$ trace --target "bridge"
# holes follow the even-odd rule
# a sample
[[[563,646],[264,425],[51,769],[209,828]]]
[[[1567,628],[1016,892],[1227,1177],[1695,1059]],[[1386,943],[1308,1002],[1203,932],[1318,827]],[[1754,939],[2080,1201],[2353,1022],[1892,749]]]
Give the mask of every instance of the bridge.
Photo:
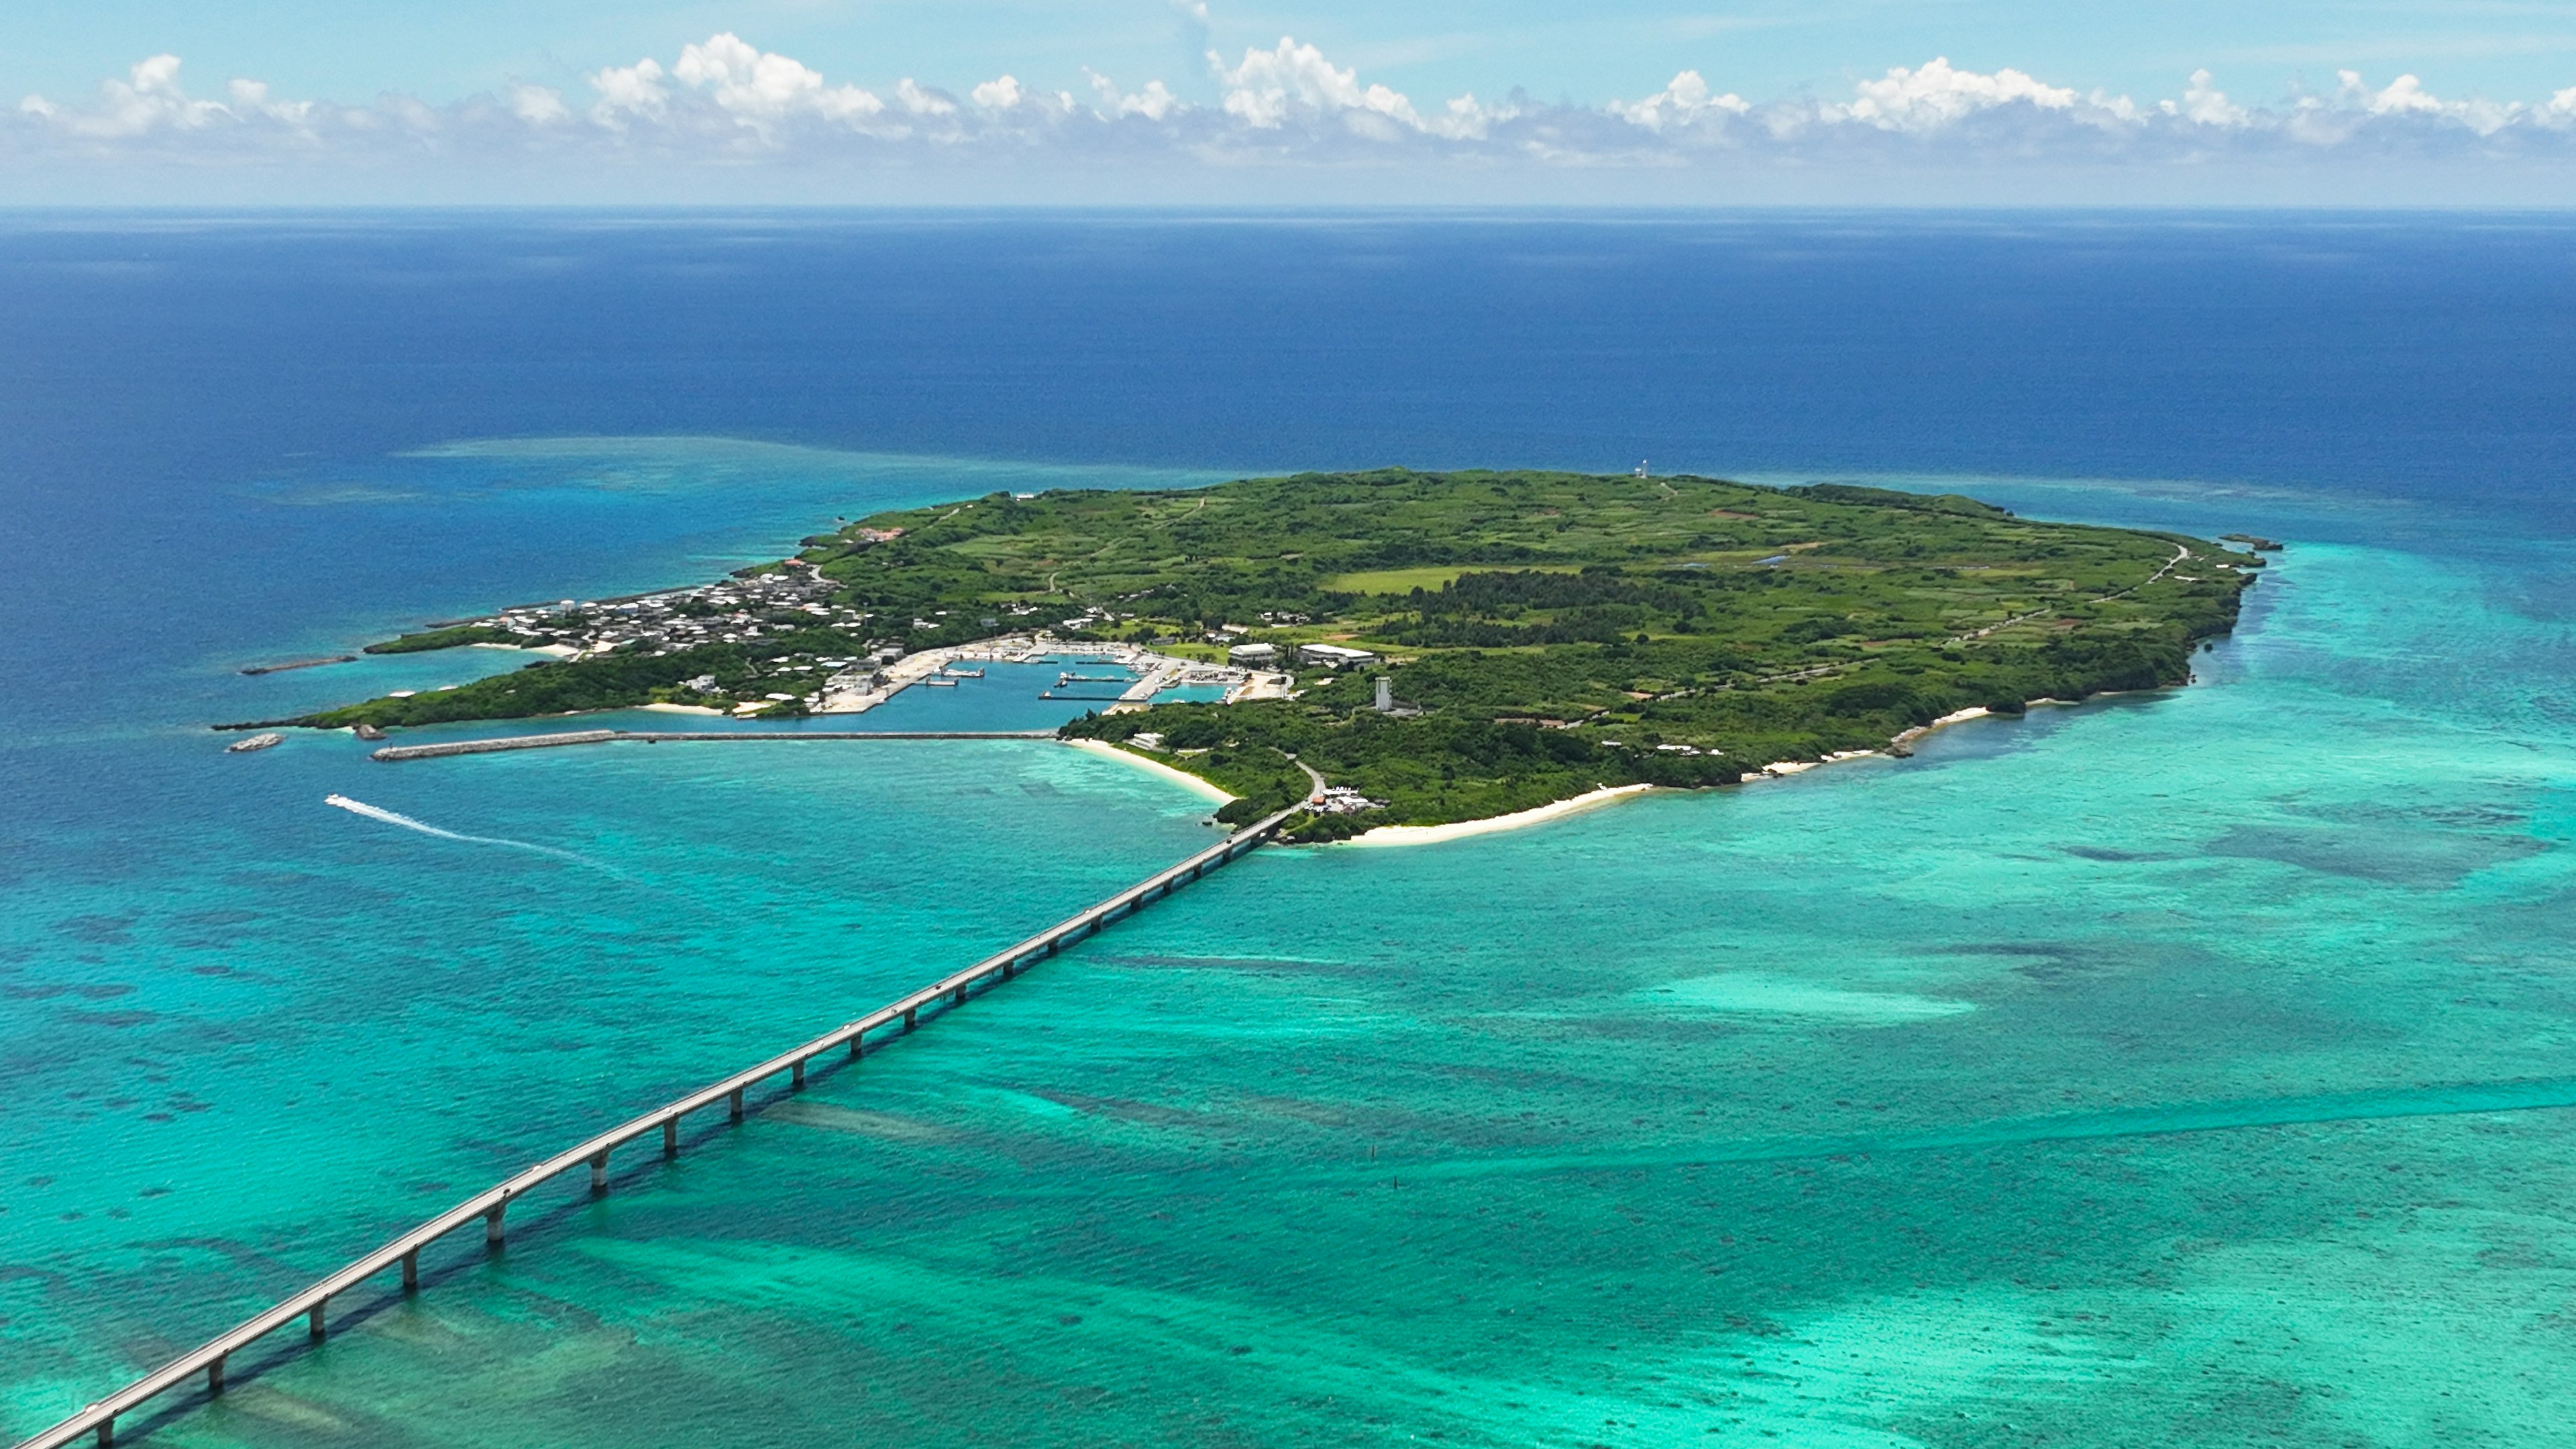
[[[383,762],[619,742],[722,742],[1053,739],[1057,732],[1051,729],[1020,731],[835,731],[813,730],[640,731],[599,729],[484,738],[413,745],[389,745],[373,751],[370,758]]]
[[[402,1293],[419,1291],[421,1252],[451,1234],[481,1222],[487,1252],[503,1245],[508,1210],[528,1193],[587,1165],[590,1194],[606,1193],[612,1154],[658,1133],[662,1159],[677,1157],[682,1119],[723,1104],[732,1123],[754,1108],[746,1094],[784,1074],[791,1092],[803,1088],[811,1062],[844,1049],[852,1062],[863,1056],[870,1032],[900,1034],[914,1030],[921,1015],[962,1007],[971,993],[997,985],[1265,843],[1308,802],[1301,801],[1033,936],[791,1049],[602,1132],[464,1200],[202,1345],[24,1441],[17,1449],[56,1449],[91,1435],[98,1446],[113,1445],[116,1422],[170,1392],[201,1381],[206,1399],[224,1392],[227,1361],[300,1318],[314,1343],[328,1334],[333,1304],[365,1289],[377,1276],[398,1268]],[[1316,794],[1319,798],[1324,780],[1307,768]],[[442,754],[464,752],[431,745]]]

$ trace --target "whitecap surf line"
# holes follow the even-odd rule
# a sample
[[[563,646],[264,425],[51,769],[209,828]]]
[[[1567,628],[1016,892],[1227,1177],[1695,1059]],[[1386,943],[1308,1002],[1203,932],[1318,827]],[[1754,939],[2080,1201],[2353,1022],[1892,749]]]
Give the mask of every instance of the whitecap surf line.
[[[573,851],[512,839],[478,836],[443,829],[402,814],[334,793],[326,796],[324,803],[364,817],[444,839],[467,843],[485,844],[532,852],[602,871],[621,880],[629,879],[625,873],[606,863]]]

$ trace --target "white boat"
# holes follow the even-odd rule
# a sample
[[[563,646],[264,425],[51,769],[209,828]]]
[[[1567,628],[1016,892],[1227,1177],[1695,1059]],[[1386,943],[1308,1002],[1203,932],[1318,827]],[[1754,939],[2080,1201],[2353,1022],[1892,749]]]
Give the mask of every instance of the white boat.
[[[277,733],[261,733],[227,746],[226,753],[249,753],[267,749],[283,742],[284,737]]]

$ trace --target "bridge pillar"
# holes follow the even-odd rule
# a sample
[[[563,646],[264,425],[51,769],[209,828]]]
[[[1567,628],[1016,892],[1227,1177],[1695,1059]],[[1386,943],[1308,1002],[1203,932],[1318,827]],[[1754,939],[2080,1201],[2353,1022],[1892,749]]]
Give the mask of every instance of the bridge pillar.
[[[402,1288],[407,1292],[417,1291],[419,1284],[418,1253],[416,1249],[403,1254],[401,1261]]]
[[[209,1363],[207,1371],[207,1390],[209,1397],[220,1395],[223,1391],[226,1360],[225,1356],[218,1356]]]
[[[678,1150],[678,1126],[677,1117],[665,1119],[663,1125],[663,1151],[666,1158],[676,1157]]]
[[[506,1210],[506,1203],[488,1209],[486,1216],[486,1238],[487,1248],[498,1248],[504,1244],[504,1217]]]
[[[859,1060],[863,1054],[862,1036],[854,1035],[849,1042],[849,1056],[854,1061]]]
[[[730,1121],[739,1122],[744,1118],[744,1091],[738,1088],[729,1093],[729,1107]]]
[[[324,1338],[326,1333],[325,1321],[328,1299],[324,1298],[315,1302],[308,1314],[308,1335],[313,1340],[318,1341]]]
[[[1013,977],[1015,962],[1011,960],[1005,960],[1001,968],[1001,978],[1006,981]]]
[[[913,1030],[916,1024],[917,1008],[905,1010],[904,1017],[904,1026],[906,1031]]]
[[[965,1003],[967,991],[965,986],[961,985],[954,990],[952,1001],[954,1005],[961,1006]]]
[[[604,1194],[607,1188],[607,1168],[610,1155],[604,1151],[590,1159],[591,1190],[594,1195]]]
[[[100,1421],[96,1430],[96,1443],[104,1449],[114,1443],[113,1417]]]

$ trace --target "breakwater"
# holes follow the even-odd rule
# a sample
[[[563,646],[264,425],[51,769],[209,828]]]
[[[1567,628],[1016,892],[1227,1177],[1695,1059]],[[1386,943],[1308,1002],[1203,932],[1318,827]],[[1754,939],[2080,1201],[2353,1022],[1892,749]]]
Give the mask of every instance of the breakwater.
[[[384,747],[372,752],[372,758],[386,762],[532,749],[610,743],[834,741],[873,740],[961,740],[1054,739],[1054,730],[1000,731],[634,731],[604,729]]]
[[[355,661],[360,656],[345,654],[329,656],[306,658],[272,664],[266,664],[243,667],[237,672],[246,676],[257,676],[324,666]]]
[[[1302,803],[1276,813],[1053,926],[780,1054],[604,1131],[464,1200],[213,1339],[22,1442],[17,1449],[59,1449],[91,1435],[100,1446],[113,1444],[117,1423],[172,1391],[199,1384],[204,1399],[223,1393],[229,1360],[302,1319],[310,1342],[327,1336],[333,1305],[365,1290],[379,1276],[398,1269],[400,1292],[419,1291],[422,1252],[480,1221],[487,1253],[503,1245],[508,1211],[526,1195],[586,1166],[591,1195],[607,1192],[613,1153],[657,1134],[663,1160],[678,1155],[682,1119],[723,1104],[732,1123],[759,1107],[749,1094],[784,1075],[788,1094],[801,1089],[815,1060],[846,1051],[845,1062],[861,1060],[870,1033],[907,1034],[918,1026],[923,1015],[961,1007],[979,989],[989,989],[1269,841]]]

